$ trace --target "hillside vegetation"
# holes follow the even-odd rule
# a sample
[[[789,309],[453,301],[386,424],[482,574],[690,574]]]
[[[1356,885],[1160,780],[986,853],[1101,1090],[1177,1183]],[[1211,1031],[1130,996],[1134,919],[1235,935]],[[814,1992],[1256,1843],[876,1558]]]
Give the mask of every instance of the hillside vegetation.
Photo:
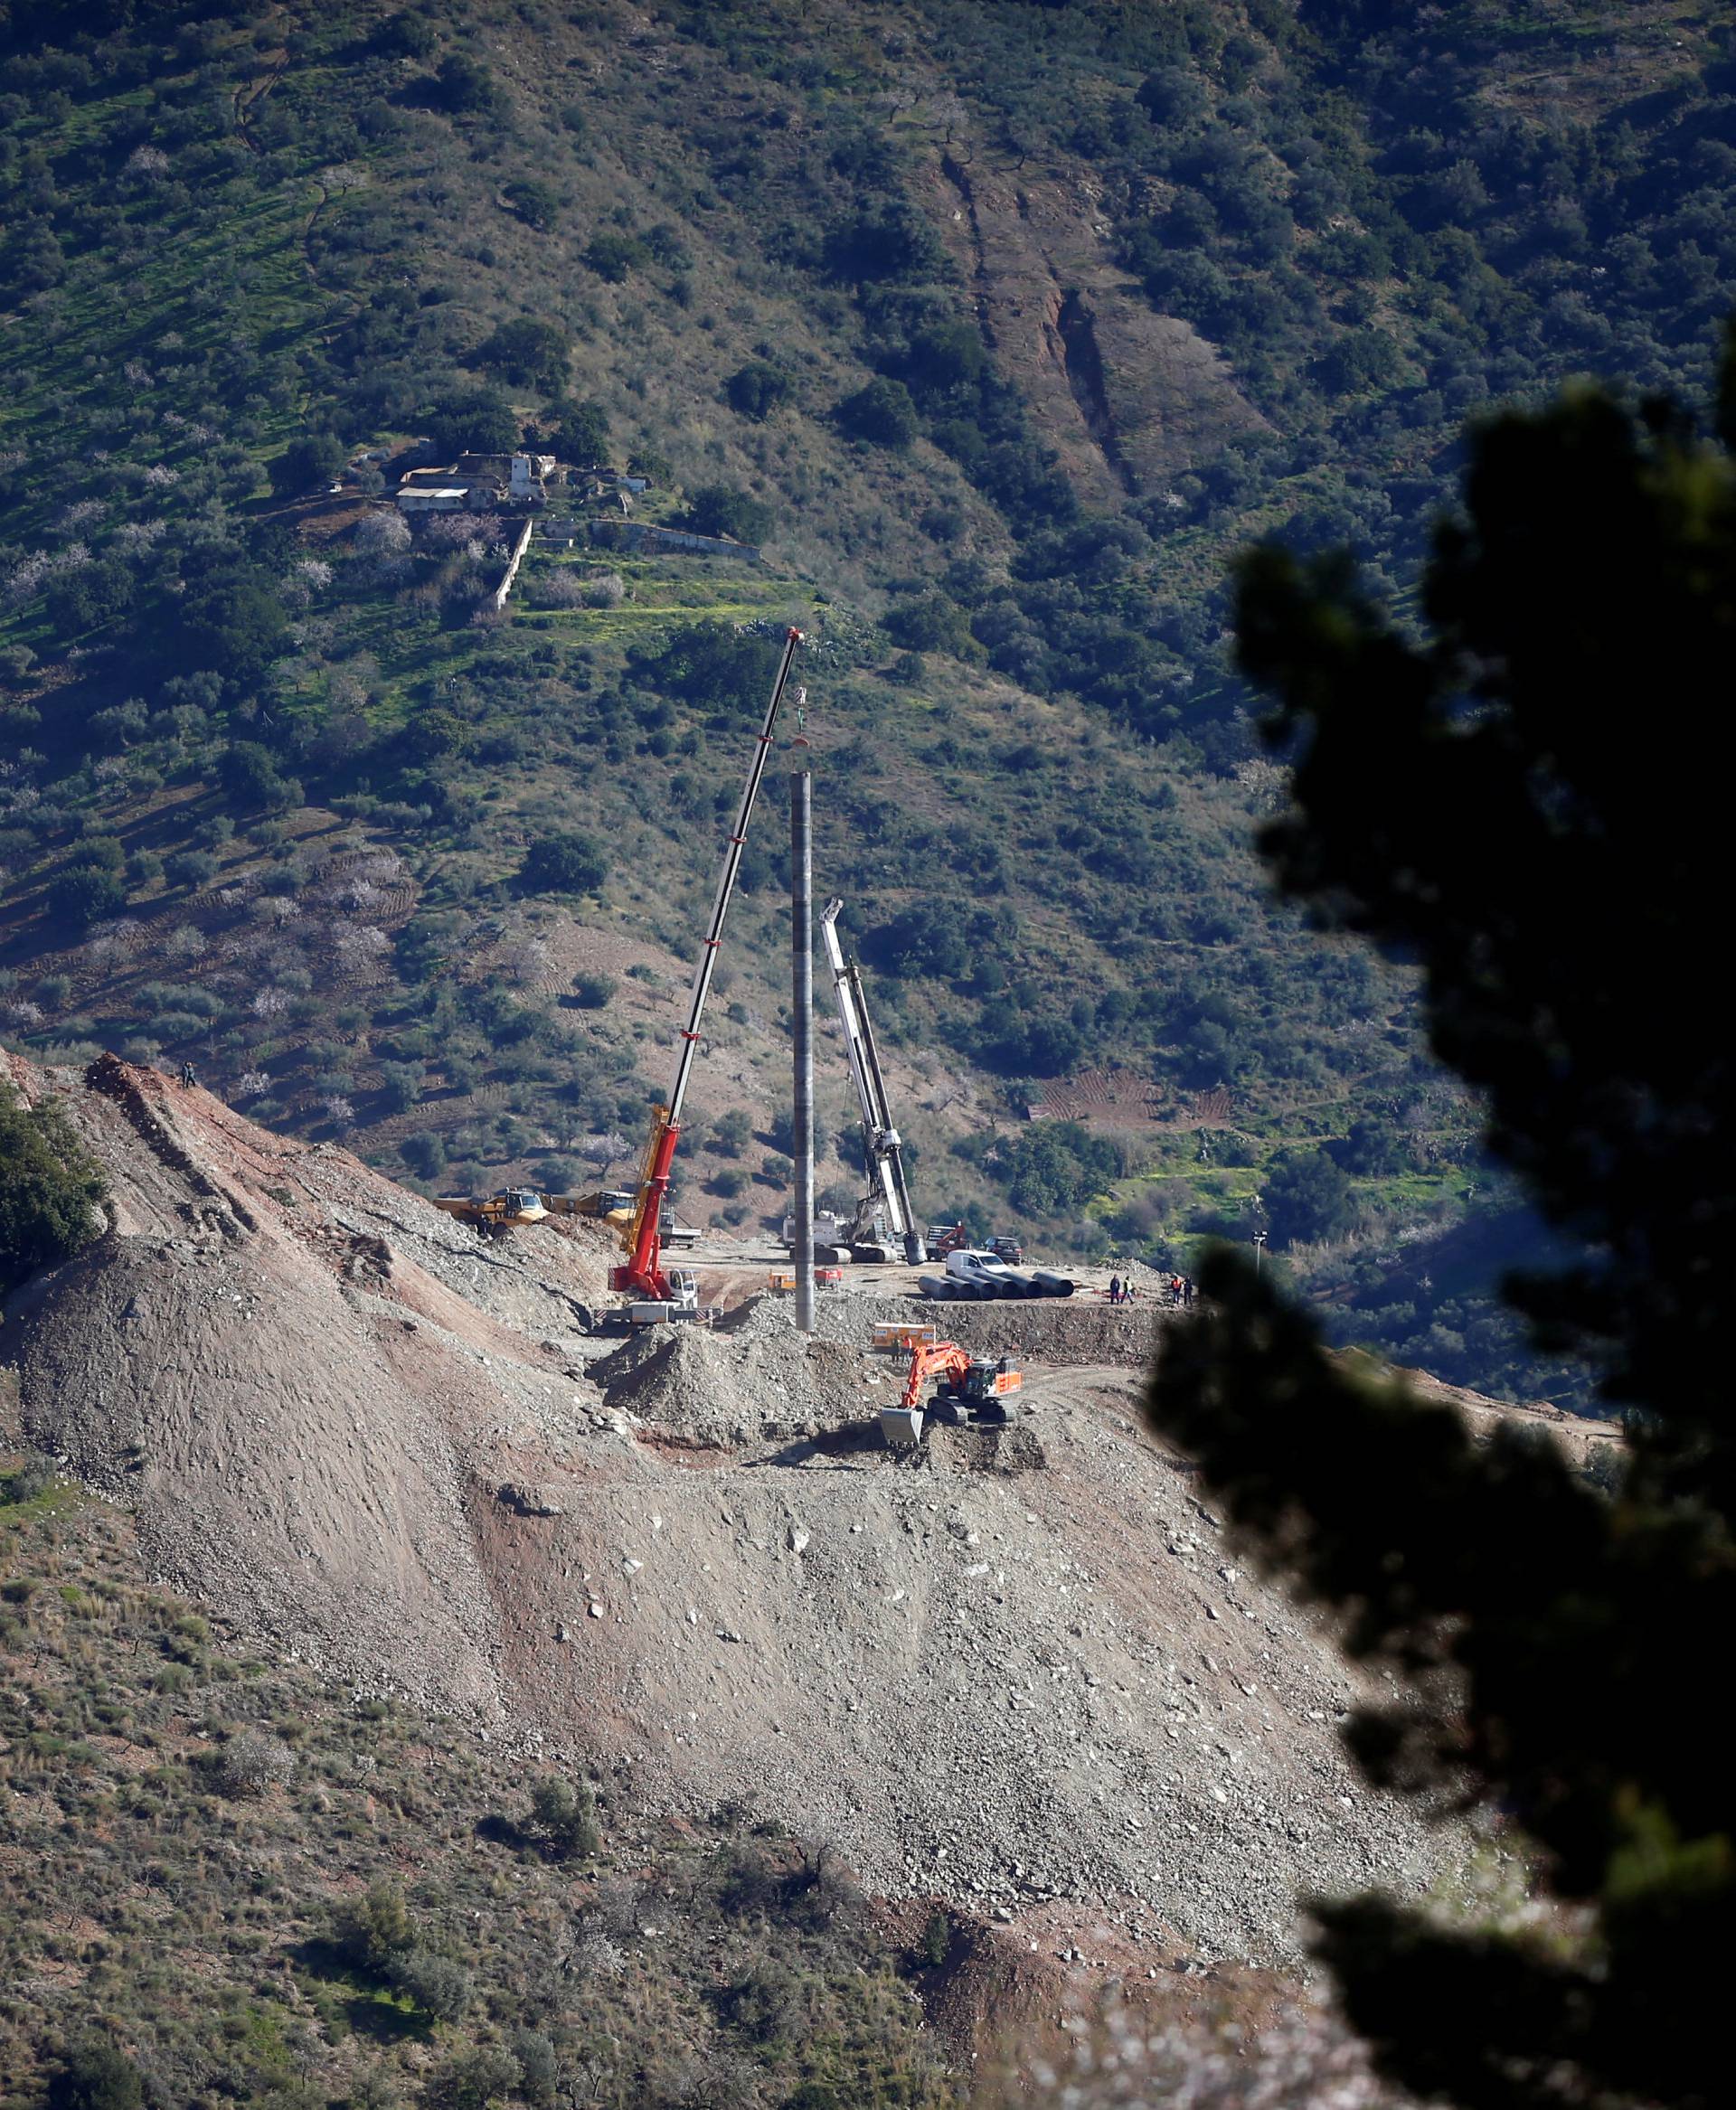
[[[446,2110],[499,2104],[688,2105],[939,2106],[960,2101],[911,1999],[920,1956],[901,1947],[826,1856],[725,1811],[700,1830],[630,1814],[614,1784],[478,1744],[467,1730],[245,1654],[192,1606],[146,1582],[127,1523],[54,1481],[52,1465],[0,1460],[0,1859],[7,1871],[0,2091],[9,2105],[53,2101],[200,2110],[238,2101],[285,2110],[416,2102]]]
[[[770,6],[98,5],[76,13],[20,0],[0,11],[5,312],[0,333],[0,1029],[39,1055],[109,1045],[201,1073],[268,1121],[354,1139],[391,1168],[440,1187],[621,1173],[665,1069],[675,1010],[778,631],[805,625],[822,885],[845,896],[894,1060],[906,1065],[931,1211],[1020,1217],[1056,1242],[1144,1249],[1261,1220],[1293,1248],[1452,1224],[1489,1192],[1467,1114],[1417,1048],[1408,979],[1343,947],[1297,947],[1295,912],[1269,902],[1246,842],[1278,792],[1222,655],[1224,558],[1253,535],[1354,549],[1374,589],[1404,606],[1434,515],[1450,502],[1464,418],[1590,365],[1694,394],[1736,280],[1736,60],[1712,0],[1561,0],[1520,13],[1483,0],[1409,14],[1326,1],[1199,0],[1147,11],[1000,4]],[[644,517],[764,545],[762,563],[536,545],[504,620],[485,606],[504,564],[490,522],[461,516],[408,537],[365,451],[438,459],[524,440],[649,478]],[[735,1222],[781,1210],[781,816],[769,800],[758,824],[682,1205]],[[1118,1065],[1148,1083],[1155,1121],[1042,1142],[996,1134],[1060,1079]]]

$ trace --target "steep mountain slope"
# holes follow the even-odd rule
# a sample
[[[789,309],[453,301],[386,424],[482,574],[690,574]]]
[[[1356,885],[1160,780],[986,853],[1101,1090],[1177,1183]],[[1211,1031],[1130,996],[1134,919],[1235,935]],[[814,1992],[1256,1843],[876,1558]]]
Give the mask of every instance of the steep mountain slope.
[[[1372,1122],[1403,1161],[1363,1198],[1384,1233],[1463,1208],[1478,1173],[1410,1031],[1406,979],[1312,946],[1264,899],[1247,831],[1276,793],[1222,655],[1223,560],[1251,533],[1354,546],[1377,590],[1402,595],[1452,482],[1462,417],[1592,364],[1693,392],[1736,285],[1728,26],[1710,0],[1576,1],[1520,18],[1483,0],[1418,14],[1224,0],[1148,11],[908,4],[645,10],[619,4],[56,8],[17,0],[0,19],[6,286],[0,409],[0,1022],[35,1050],[189,1057],[274,1126],[337,1136],[429,1185],[620,1173],[661,1075],[675,1002],[764,670],[760,626],[809,626],[822,871],[875,966],[886,1037],[919,1077],[935,1210],[1009,1209],[1061,1242],[1181,1237],[1242,1219],[1191,1156],[1199,1127],[1234,1130],[1251,1195],[1281,1154]],[[643,516],[738,532],[764,562],[535,546],[504,622],[485,608],[505,561],[485,519],[403,542],[378,464],[524,438],[649,476]],[[784,1185],[772,1136],[783,981],[778,819],[767,814],[717,1034],[737,1057],[707,1116],[745,1109],[774,1154],[693,1151],[690,1214],[776,1213]],[[1110,1157],[1033,1181],[993,1134],[1063,1081],[1118,1066],[1150,1088],[1159,1121],[1113,1124]],[[588,837],[551,893],[530,892],[526,852],[570,833]]]
[[[944,1979],[954,2015],[980,2014],[979,1968],[965,1949],[946,1973],[923,1962],[920,1919],[880,1910],[801,1842],[722,1813],[702,1828],[635,1815],[612,1778],[579,1776],[601,1838],[551,1832],[537,1815],[578,1796],[571,1778],[438,1717],[368,1697],[294,1662],[264,1662],[194,1606],[148,1582],[126,1515],[0,1456],[0,1863],[6,1883],[0,2061],[6,2103],[34,2105],[77,2086],[100,2098],[193,2105],[558,2103],[576,2092],[608,2110],[675,2110],[699,2098],[758,2110],[799,2092],[932,2110],[961,2103],[964,2044],[913,1996]],[[1267,1989],[1175,1980],[1162,1987],[1177,2016],[1227,2002],[1247,2017],[1272,2005]],[[998,1964],[1052,2008],[1069,1996],[1070,1967],[1049,1952]]]
[[[997,1436],[939,1430],[917,1465],[886,1449],[871,1418],[894,1372],[866,1352],[871,1302],[829,1306],[827,1337],[803,1343],[779,1310],[756,1305],[732,1331],[618,1345],[587,1329],[599,1255],[550,1230],[486,1246],[339,1151],[272,1138],[204,1095],[110,1061],[83,1078],[12,1066],[18,1088],[58,1099],[112,1180],[108,1233],[13,1299],[5,1332],[26,1436],[134,1512],[151,1573],[201,1597],[269,1653],[337,1672],[361,1691],[458,1710],[495,1736],[618,1769],[637,1809],[694,1813],[741,1802],[836,1848],[878,1896],[939,1897],[986,1920],[1105,1916],[1127,1953],[1278,1963],[1293,1955],[1295,1892],[1448,1880],[1464,1845],[1359,1785],[1334,1729],[1354,1689],[1326,1636],[1216,1550],[1217,1523],[1189,1493],[1188,1465],[1141,1435],[1134,1395],[1126,1347],[1124,1316],[1088,1346],[1068,1311],[1035,1351],[1020,1420]]]

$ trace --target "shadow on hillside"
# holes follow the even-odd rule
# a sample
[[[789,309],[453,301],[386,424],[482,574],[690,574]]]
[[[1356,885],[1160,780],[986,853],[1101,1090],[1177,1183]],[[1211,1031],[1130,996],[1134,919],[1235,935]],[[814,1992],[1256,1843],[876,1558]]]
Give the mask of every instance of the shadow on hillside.
[[[337,2006],[352,2031],[358,2036],[381,2044],[430,2038],[433,2020],[412,2004],[405,1995],[371,1980],[350,1963],[336,1944],[326,1937],[312,1937],[291,1949],[291,1958],[297,1970],[330,1989],[325,1999],[309,1988],[316,2004]],[[347,1992],[348,1998],[333,1996]]]

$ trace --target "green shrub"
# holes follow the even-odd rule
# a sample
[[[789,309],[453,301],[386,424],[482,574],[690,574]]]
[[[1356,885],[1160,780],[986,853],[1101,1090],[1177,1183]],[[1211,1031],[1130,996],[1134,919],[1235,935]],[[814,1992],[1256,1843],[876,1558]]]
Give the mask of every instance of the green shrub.
[[[567,832],[552,832],[540,836],[527,852],[516,881],[520,892],[537,894],[549,892],[586,893],[599,889],[609,867],[601,845],[589,835]]]
[[[562,400],[552,405],[550,414],[559,424],[563,443],[562,453],[575,465],[605,464],[610,460],[612,447],[608,415],[602,405],[594,400],[573,401]]]
[[[29,1108],[9,1085],[0,1084],[0,1290],[7,1288],[40,1268],[66,1259],[97,1236],[102,1226],[96,1207],[108,1190],[101,1171],[88,1156],[61,1107],[52,1100]]]
[[[384,1879],[376,1881],[360,1899],[347,1900],[335,1907],[332,1914],[333,1939],[339,1949],[358,1969],[378,1975],[413,1948],[416,1935],[401,1887]]]
[[[71,861],[75,864],[118,873],[124,869],[126,860],[124,845],[113,835],[92,834],[87,836],[79,843]]]
[[[405,1062],[387,1062],[382,1067],[382,1096],[389,1109],[395,1114],[406,1111],[420,1099],[425,1084],[426,1068],[420,1060]]]
[[[517,447],[522,434],[518,419],[505,397],[493,385],[468,384],[449,389],[439,395],[423,415],[430,447],[439,457],[448,459],[468,452],[505,453]]]
[[[1010,1144],[1002,1147],[988,1170],[1006,1188],[1014,1206],[1031,1216],[1052,1216],[1076,1210],[1114,1182],[1126,1170],[1125,1154],[1115,1142],[1095,1135],[1077,1122],[1043,1122],[1023,1130]]]
[[[593,1857],[602,1846],[594,1798],[588,1782],[551,1776],[539,1780],[533,1788],[531,1818],[524,1829],[553,1860]]]
[[[300,435],[294,438],[270,468],[273,485],[281,496],[293,496],[322,488],[342,474],[347,464],[347,451],[337,435],[326,429]]]
[[[202,1768],[216,1792],[232,1799],[246,1799],[263,1794],[269,1787],[287,1783],[295,1771],[295,1756],[278,1737],[249,1729],[237,1732],[213,1749],[203,1755]]]
[[[599,1009],[605,1007],[615,995],[618,984],[614,977],[602,973],[582,973],[575,976],[573,983],[574,1002],[582,1009]]]
[[[1339,1164],[1323,1150],[1289,1153],[1277,1161],[1266,1180],[1262,1198],[1274,1239],[1282,1246],[1334,1239],[1350,1229],[1355,1213],[1350,1181]]]
[[[881,376],[839,404],[835,415],[840,428],[847,436],[871,444],[899,450],[909,448],[920,430],[920,420],[909,390],[903,382]]]
[[[175,649],[192,669],[206,670],[242,687],[261,680],[271,661],[288,647],[285,613],[269,574],[236,557],[218,561],[191,583],[177,608]]]
[[[641,268],[651,261],[651,252],[644,241],[633,236],[605,232],[594,236],[583,254],[583,260],[592,271],[610,283],[623,282],[632,270]]]
[[[269,750],[258,742],[242,741],[231,744],[219,763],[218,776],[225,792],[243,808],[277,810],[300,803],[301,786],[294,780],[282,777]]]
[[[124,881],[115,872],[94,864],[80,864],[61,872],[50,884],[47,890],[48,909],[55,920],[81,928],[117,913],[125,906],[127,896]]]
[[[967,612],[943,594],[934,592],[920,598],[898,604],[887,612],[882,626],[896,644],[915,652],[939,651],[964,660],[980,660],[982,652],[973,635]]]
[[[143,2084],[137,2068],[108,2038],[91,2036],[72,2048],[49,2088],[50,2110],[139,2110],[144,2101]]]
[[[433,2110],[494,2110],[494,2106],[504,2104],[520,2086],[522,2077],[519,2062],[508,2052],[495,2045],[468,2049],[454,2054],[431,2075],[423,2101]]]
[[[502,194],[517,216],[533,228],[545,230],[553,225],[559,215],[562,201],[560,192],[552,184],[537,179],[521,179],[503,185]]]
[[[553,2101],[559,2075],[553,2045],[547,2034],[533,2029],[519,2029],[512,2032],[507,2048],[519,2065],[518,2089],[528,2103],[545,2104]]]
[[[719,1997],[719,2009],[725,2021],[750,2042],[769,2048],[791,2038],[801,2027],[804,2013],[800,1982],[788,1965],[769,1958],[737,1978]]]
[[[173,885],[195,890],[207,885],[220,869],[220,860],[209,851],[197,850],[175,852],[165,860],[165,873]]]
[[[405,1993],[420,2009],[438,2021],[456,2022],[467,2012],[474,1998],[475,1985],[470,1974],[455,1961],[425,1949],[413,1948],[405,1953],[392,1955],[382,1973],[394,1988]]]
[[[790,376],[782,369],[764,361],[750,361],[728,379],[724,391],[729,406],[741,415],[761,421],[791,396],[794,385]]]
[[[400,1146],[401,1154],[417,1176],[426,1181],[433,1181],[444,1171],[447,1161],[446,1140],[431,1130],[420,1130],[405,1138]]]
[[[526,316],[499,325],[470,356],[474,363],[499,372],[509,382],[556,391],[565,379],[571,344],[566,332],[556,325]]]
[[[726,536],[747,544],[759,544],[772,532],[776,518],[770,506],[731,486],[715,485],[699,487],[691,495],[684,521],[693,532],[713,536]]]
[[[442,61],[434,79],[435,99],[440,107],[456,114],[499,116],[505,101],[490,71],[484,65],[462,53],[453,52]]]
[[[422,59],[430,55],[438,41],[434,24],[420,17],[405,12],[388,16],[374,33],[372,42],[374,49],[388,55]]]
[[[33,1501],[54,1485],[59,1475],[55,1461],[44,1454],[33,1453],[9,1473],[0,1476],[0,1502],[14,1504]],[[4,1585],[4,1596],[10,1602],[26,1602],[37,1587],[33,1582],[13,1580]]]
[[[731,1108],[718,1117],[712,1126],[710,1141],[711,1148],[719,1154],[732,1158],[740,1155],[751,1139],[752,1126],[749,1116],[741,1108]]]
[[[1322,384],[1335,395],[1353,394],[1373,387],[1392,383],[1402,365],[1398,346],[1391,336],[1378,329],[1366,328],[1344,334],[1316,363]]]

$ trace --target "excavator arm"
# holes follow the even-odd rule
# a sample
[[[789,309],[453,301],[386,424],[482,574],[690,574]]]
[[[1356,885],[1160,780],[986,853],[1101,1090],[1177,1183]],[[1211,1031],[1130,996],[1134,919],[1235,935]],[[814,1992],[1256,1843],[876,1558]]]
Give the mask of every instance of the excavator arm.
[[[924,1389],[929,1380],[937,1376],[957,1379],[968,1370],[971,1359],[967,1352],[957,1342],[948,1341],[913,1345],[908,1380],[900,1403],[907,1412],[922,1405]]]

